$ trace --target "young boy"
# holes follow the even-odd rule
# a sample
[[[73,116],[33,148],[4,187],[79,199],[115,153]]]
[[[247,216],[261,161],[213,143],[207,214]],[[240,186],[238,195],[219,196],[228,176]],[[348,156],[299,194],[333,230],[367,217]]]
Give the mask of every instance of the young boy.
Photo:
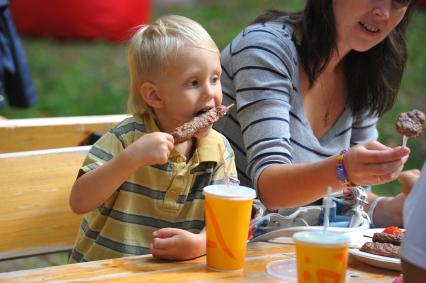
[[[128,56],[130,79],[129,111],[133,116],[121,122],[93,145],[78,175],[70,196],[70,206],[77,214],[86,212],[69,262],[78,262],[152,253],[154,257],[183,260],[205,255],[205,234],[201,233],[204,227],[204,199],[202,191],[206,185],[225,182],[224,167],[232,178],[236,178],[234,154],[229,144],[222,135],[211,129],[207,129],[188,141],[174,145],[174,139],[169,133],[195,116],[221,104],[222,94],[220,81],[221,69],[218,48],[208,34],[198,23],[181,16],[166,16],[149,25],[143,26],[135,33],[130,42]]]

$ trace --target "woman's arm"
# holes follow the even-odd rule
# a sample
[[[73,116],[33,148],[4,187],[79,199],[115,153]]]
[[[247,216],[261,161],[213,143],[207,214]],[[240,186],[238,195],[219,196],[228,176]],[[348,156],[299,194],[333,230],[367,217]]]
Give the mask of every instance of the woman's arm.
[[[269,166],[261,173],[258,184],[259,195],[266,207],[271,210],[278,208],[300,206],[311,202],[322,197],[326,192],[328,186],[332,186],[334,191],[341,188],[340,181],[336,178],[337,156],[333,156],[316,162],[301,164],[277,164]],[[344,157],[344,165],[348,173],[350,180],[356,184],[364,185],[379,184],[391,181],[398,176],[409,153],[409,149],[400,147],[392,149],[385,146],[377,142],[370,142],[350,148]]]

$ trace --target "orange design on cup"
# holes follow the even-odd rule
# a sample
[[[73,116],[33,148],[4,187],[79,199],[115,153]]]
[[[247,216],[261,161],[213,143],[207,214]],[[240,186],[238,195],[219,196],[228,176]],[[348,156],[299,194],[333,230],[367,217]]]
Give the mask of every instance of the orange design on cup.
[[[223,250],[228,254],[231,258],[236,259],[235,257],[230,250],[225,241],[219,224],[216,216],[214,212],[209,203],[206,202],[205,205],[207,214],[209,215],[213,225],[215,234],[218,241]],[[218,246],[213,242],[216,247]],[[210,247],[212,247],[212,244],[210,244]],[[213,241],[208,241],[211,242]]]
[[[341,283],[345,282],[348,257],[348,249],[349,241],[347,236],[329,232],[325,233],[319,232],[306,231],[297,233],[293,237],[296,244],[297,267],[298,273],[298,282],[321,283],[326,282]]]

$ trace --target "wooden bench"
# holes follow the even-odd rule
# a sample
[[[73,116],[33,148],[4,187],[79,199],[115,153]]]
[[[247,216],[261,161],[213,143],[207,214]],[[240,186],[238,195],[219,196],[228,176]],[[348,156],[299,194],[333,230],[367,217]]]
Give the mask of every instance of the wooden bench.
[[[75,240],[82,216],[74,214],[71,210],[68,202],[70,191],[78,172],[90,146],[79,146],[53,149],[0,154],[0,260],[16,258],[70,250]]]
[[[46,149],[64,147],[71,147],[88,144],[92,144],[87,140],[95,133],[103,134],[119,122],[125,119],[128,115],[103,115],[99,116],[88,116],[68,117],[46,118],[16,119],[8,119],[0,120],[0,153],[23,151]]]

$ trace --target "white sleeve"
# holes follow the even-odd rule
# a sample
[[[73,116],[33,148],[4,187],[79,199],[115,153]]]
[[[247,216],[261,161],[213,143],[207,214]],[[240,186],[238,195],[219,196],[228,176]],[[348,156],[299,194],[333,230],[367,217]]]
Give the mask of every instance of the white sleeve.
[[[426,161],[423,166],[421,174],[415,185],[412,189],[404,204],[403,211],[403,216],[404,226],[406,230],[402,243],[401,250],[401,257],[421,268],[426,269],[426,194]]]

